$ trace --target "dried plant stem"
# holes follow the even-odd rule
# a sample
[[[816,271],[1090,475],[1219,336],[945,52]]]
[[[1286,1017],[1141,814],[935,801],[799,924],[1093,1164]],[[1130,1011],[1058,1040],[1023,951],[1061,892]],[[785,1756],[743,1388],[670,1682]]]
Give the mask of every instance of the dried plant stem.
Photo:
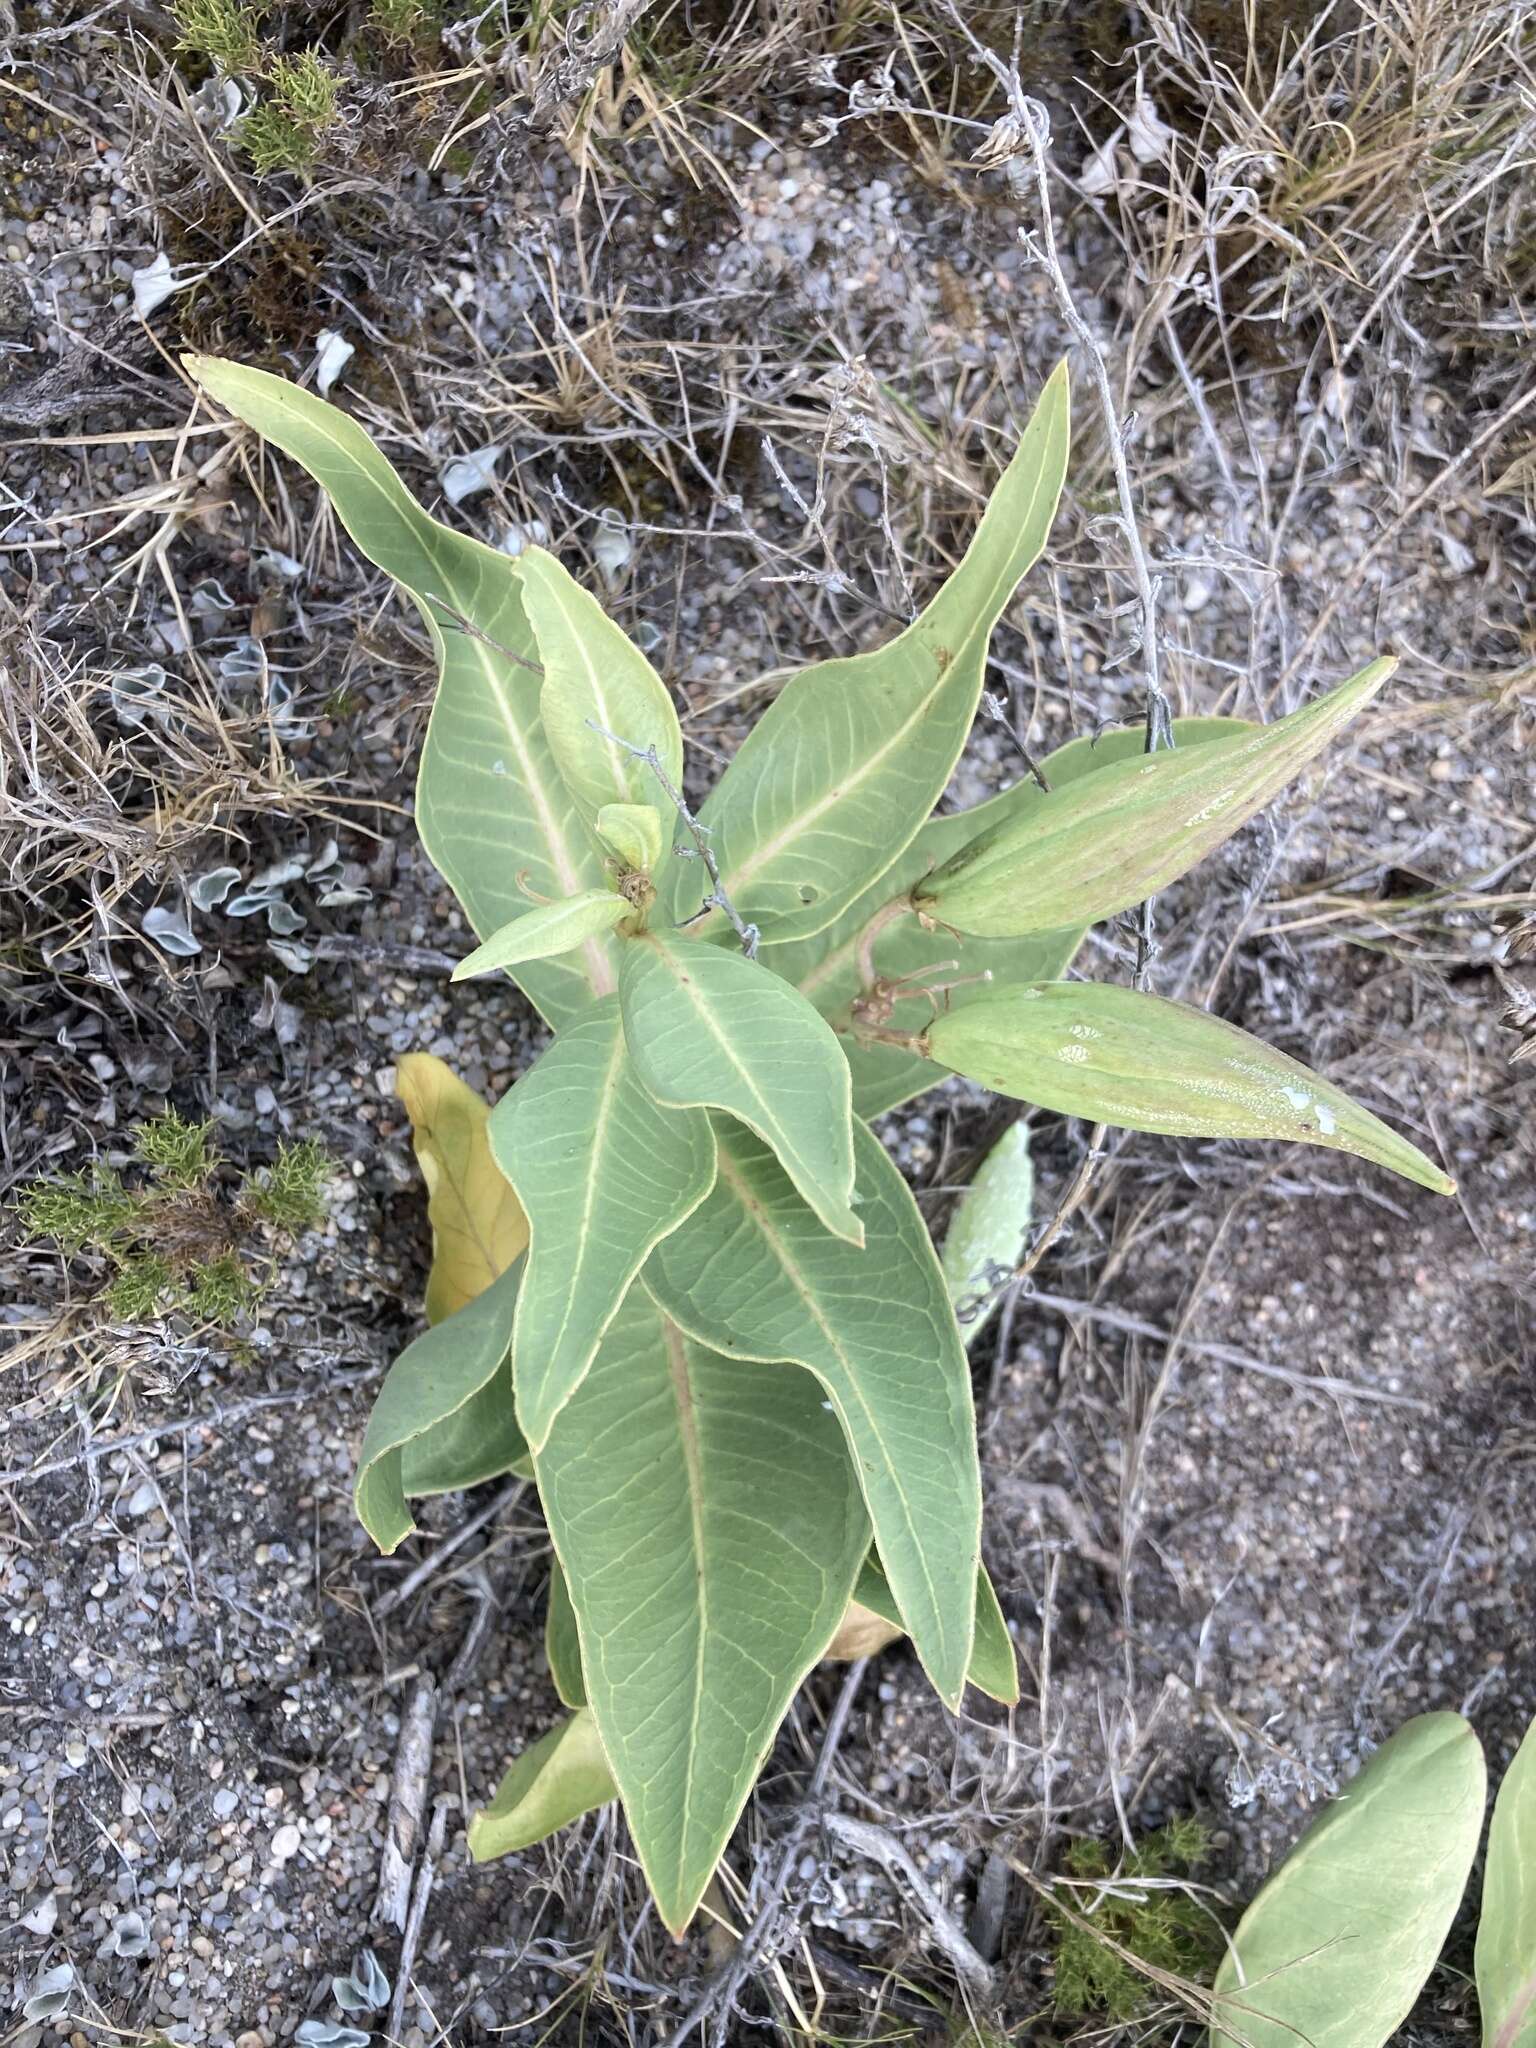
[[[666,771],[654,746],[640,747],[592,722],[587,721],[595,731],[650,767],[694,842],[697,857],[704,863],[712,888],[701,909],[720,908],[740,939],[746,958],[755,959],[760,937],[759,928],[742,920],[726,893],[710,840],[710,829],[699,821]]]
[[[1011,65],[977,39],[952,0],[947,0],[948,11],[978,59],[992,72],[1006,94],[1010,112],[997,121],[973,159],[984,164],[999,164],[1017,190],[1031,173],[1039,216],[1039,230],[1020,233],[1027,254],[1045,271],[1063,318],[1090,365],[1119,503],[1118,525],[1126,546],[1140,617],[1140,643],[1145,689],[1145,750],[1174,746],[1171,706],[1162,685],[1157,616],[1158,588],[1141,535],[1126,443],[1126,428],[1117,405],[1104,350],[1077,306],[1058,256],[1050,184],[1050,122],[1046,108],[1024,92],[1018,68],[1018,32]],[[1152,899],[1138,907],[1135,987],[1147,989],[1155,950]]]
[[[1035,1270],[1070,1218],[1085,1200],[1098,1165],[1104,1156],[1103,1145],[1108,1127],[1102,1123],[1094,1126],[1090,1136],[1087,1150],[1072,1181],[1055,1212],[1026,1256],[1015,1270],[1013,1277],[1015,1283],[1024,1280]]]
[[[876,969],[873,956],[874,945],[883,932],[904,916],[913,913],[909,895],[904,893],[886,903],[874,912],[860,933],[856,954],[861,990],[866,994],[873,992],[882,980]]]

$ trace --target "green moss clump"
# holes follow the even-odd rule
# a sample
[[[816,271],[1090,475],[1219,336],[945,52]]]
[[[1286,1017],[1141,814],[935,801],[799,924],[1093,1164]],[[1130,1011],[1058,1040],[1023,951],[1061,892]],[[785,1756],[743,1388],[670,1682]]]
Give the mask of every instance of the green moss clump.
[[[1117,2021],[1130,2021],[1143,2011],[1154,1991],[1145,1972],[1150,1969],[1195,1982],[1207,1982],[1221,1959],[1222,1938],[1215,1920],[1175,1880],[1188,1874],[1202,1859],[1210,1843],[1206,1829],[1195,1819],[1181,1816],[1128,1851],[1088,1837],[1074,1842],[1066,1855],[1067,1873],[1076,1882],[1062,1893],[1062,1905],[1045,1908],[1057,1931],[1055,2002],[1058,2013],[1075,2017],[1102,2012]]]
[[[220,71],[227,74],[253,71],[260,66],[262,55],[259,32],[265,8],[245,0],[174,0],[172,9],[179,31],[178,48],[208,60]]]
[[[70,1256],[90,1245],[105,1248],[130,1223],[139,1205],[136,1197],[128,1193],[116,1173],[74,1173],[57,1182],[37,1182],[22,1191],[18,1206],[24,1234],[31,1238],[51,1238]]]
[[[186,1189],[206,1183],[212,1166],[208,1145],[211,1120],[196,1123],[185,1122],[174,1108],[138,1127],[133,1145],[137,1159],[152,1170],[162,1187]]]
[[[439,11],[433,0],[372,0],[369,15],[370,24],[387,43],[407,44],[420,42],[437,29],[439,22]]]
[[[339,121],[340,75],[312,49],[274,59],[266,73],[267,94],[240,122],[235,134],[258,175],[306,170],[315,160],[321,139]]]
[[[179,1311],[206,1325],[230,1326],[258,1300],[274,1260],[260,1242],[266,1226],[292,1239],[325,1220],[324,1184],[331,1162],[315,1141],[281,1142],[273,1166],[244,1180],[232,1198],[222,1197],[214,1182],[219,1163],[210,1146],[211,1122],[189,1123],[172,1109],[138,1127],[133,1140],[133,1155],[144,1177],[130,1188],[116,1172],[100,1168],[23,1188],[16,1207],[22,1231],[29,1240],[51,1240],[68,1258],[92,1251],[114,1270],[98,1297],[114,1321],[136,1325]]]
[[[244,1199],[252,1214],[295,1235],[322,1222],[327,1211],[322,1190],[331,1165],[327,1154],[316,1141],[308,1140],[294,1144],[280,1143],[277,1158],[260,1181],[249,1184]]]

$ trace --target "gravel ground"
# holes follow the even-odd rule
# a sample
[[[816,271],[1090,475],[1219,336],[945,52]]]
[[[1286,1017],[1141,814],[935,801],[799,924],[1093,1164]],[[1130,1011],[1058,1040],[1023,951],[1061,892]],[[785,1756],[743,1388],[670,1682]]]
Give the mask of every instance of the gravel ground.
[[[217,433],[171,464],[186,405],[162,358],[186,339],[303,370],[325,325],[358,345],[333,394],[371,420],[428,497],[451,460],[499,442],[495,480],[454,515],[494,543],[542,525],[654,647],[690,716],[691,777],[705,787],[762,700],[742,682],[882,635],[967,529],[989,470],[1064,343],[1048,285],[1020,248],[1017,198],[950,157],[904,156],[811,72],[752,140],[724,119],[695,133],[727,172],[704,190],[645,137],[600,152],[625,175],[592,201],[579,149],[535,148],[531,181],[477,164],[299,211],[294,234],[323,255],[245,253],[135,321],[133,286],[161,247],[205,268],[221,187],[82,37],[34,45],[0,105],[10,181],[0,201],[0,417],[10,424],[4,578],[13,705],[49,674],[66,757],[0,790],[22,835],[0,1031],[9,1181],[123,1157],[131,1126],[167,1103],[212,1117],[229,1160],[264,1163],[281,1134],[320,1137],[334,1158],[327,1223],[274,1256],[271,1288],[236,1337],[107,1319],[91,1264],[0,1239],[14,1350],[0,1476],[0,1932],[23,2048],[131,2036],[273,2048],[307,2020],[339,2021],[330,1984],[368,1947],[399,1977],[402,1930],[375,1916],[403,1720],[437,1682],[424,1831],[433,1874],[397,2024],[405,2048],[526,2028],[530,2039],[664,2040],[720,1951],[659,1936],[614,1816],[485,1870],[466,1861],[465,1818],[558,1710],[541,1647],[548,1550],[535,1503],[516,1488],[427,1503],[422,1538],[381,1562],[352,1517],[351,1468],[374,1384],[417,1318],[429,1246],[393,1061],[428,1049],[492,1097],[529,1064],[541,1027],[510,992],[445,979],[468,934],[413,838],[408,802],[431,679],[418,634],[290,475],[245,471]],[[1458,1705],[1502,1758],[1536,1710],[1531,1552],[1533,1077],[1499,1020],[1506,925],[1531,904],[1536,699],[1513,662],[1530,522],[1467,481],[1376,542],[1467,432],[1457,374],[1399,376],[1394,439],[1373,438],[1378,390],[1298,411],[1294,382],[1261,364],[1201,422],[1166,364],[1140,358],[1134,455],[1162,580],[1170,684],[1181,710],[1271,714],[1385,647],[1406,656],[1400,681],[1357,745],[1159,903],[1158,987],[1205,1002],[1349,1084],[1450,1163],[1462,1197],[1442,1203],[1338,1157],[1124,1138],[1026,1294],[975,1349],[993,1570],[1026,1674],[1022,1707],[945,1716],[899,1648],[865,1677],[832,1780],[843,1809],[885,1822],[964,1918],[986,1870],[1057,1868],[1063,1831],[1109,1834],[1194,1811],[1213,1829],[1211,1878],[1242,1899],[1316,1799],[1408,1713]],[[1054,549],[999,633],[994,677],[1034,753],[1136,713],[1089,381],[1078,376],[1079,465]],[[883,1872],[828,1843],[794,1876],[777,1995],[852,2001],[959,1998],[923,1915]],[[619,428],[666,403],[669,347],[717,367],[746,424],[711,449],[727,488],[702,533],[663,488],[677,455]],[[981,1092],[955,1080],[880,1126],[936,1224],[1000,1123]],[[184,899],[187,879],[226,860],[251,873],[334,843],[345,902],[296,877],[297,945]],[[736,1845],[726,1904],[761,1863],[840,1683],[829,1671],[806,1688]],[[1063,255],[1089,325],[1122,339],[1137,310],[1100,215],[1079,209]],[[1050,1940],[1018,1877],[1003,1921],[1001,2018],[1017,2029],[1050,2000]],[[591,252],[622,323],[529,370],[542,309]],[[970,805],[1021,772],[1011,731],[981,723],[947,800]],[[1042,1221],[1077,1172],[1086,1132],[1036,1118]],[[1423,2041],[1465,2038],[1476,2010],[1447,1970],[1413,2024]],[[186,914],[202,951],[178,960],[141,936],[153,907]],[[774,474],[777,456],[808,500],[824,481],[826,551]],[[21,2017],[45,1972],[74,1969],[62,2014]],[[405,1575],[484,1510],[478,1531],[403,1599]],[[135,722],[133,678],[159,663],[164,715]],[[1319,604],[1340,591],[1341,618],[1288,674]],[[1125,935],[1098,935],[1086,970],[1124,973]],[[256,290],[288,292],[289,332],[259,327]],[[1308,460],[1298,517],[1265,522]],[[126,532],[102,510],[149,493]]]

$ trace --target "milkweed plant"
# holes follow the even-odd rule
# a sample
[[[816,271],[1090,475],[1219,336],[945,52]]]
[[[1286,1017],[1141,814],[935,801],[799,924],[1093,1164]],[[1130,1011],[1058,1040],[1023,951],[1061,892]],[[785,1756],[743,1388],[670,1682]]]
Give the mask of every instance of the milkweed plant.
[[[553,1042],[492,1110],[425,1054],[400,1068],[436,1233],[427,1329],[395,1361],[371,1414],[355,1482],[358,1515],[385,1553],[412,1533],[411,1499],[519,1470],[535,1481],[556,1555],[546,1642],[567,1717],[516,1762],[469,1834],[477,1858],[518,1848],[616,1795],[665,1923],[680,1932],[693,1916],[796,1690],[856,1604],[906,1633],[940,1698],[956,1709],[968,1680],[1004,1701],[1019,1693],[1013,1652],[980,1558],[981,1488],[966,1348],[924,1220],[869,1121],[954,1072],[1039,1107],[1144,1132],[1307,1142],[1352,1153],[1442,1193],[1452,1184],[1420,1151],[1326,1080],[1215,1016],[1147,993],[1065,977],[1088,927],[1139,904],[1233,834],[1373,699],[1395,667],[1382,659],[1296,713],[1264,726],[1229,718],[1175,721],[1173,747],[1147,754],[1134,731],[1063,746],[1032,779],[962,814],[934,815],[977,713],[992,626],[1045,546],[1067,468],[1070,414],[1066,365],[1052,374],[959,564],[924,612],[880,649],[806,667],[778,693],[694,817],[682,801],[684,738],[665,683],[589,592],[538,546],[513,559],[429,517],[363,429],[336,408],[270,374],[200,357],[187,366],[204,391],[312,474],[362,553],[397,582],[424,618],[440,671],[416,798],[421,839],[481,941],[456,976],[507,975],[554,1030]]]

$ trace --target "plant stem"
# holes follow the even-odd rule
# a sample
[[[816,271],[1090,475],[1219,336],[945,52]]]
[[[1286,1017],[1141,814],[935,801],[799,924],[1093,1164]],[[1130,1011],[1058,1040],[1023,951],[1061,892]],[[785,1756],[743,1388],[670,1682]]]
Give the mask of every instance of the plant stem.
[[[700,823],[667,773],[654,745],[641,748],[588,719],[591,728],[650,767],[694,842],[698,858],[702,860],[712,884],[711,892],[705,899],[702,909],[719,908],[725,915],[740,939],[746,958],[755,959],[760,938],[758,926],[743,921],[727,895],[710,842],[710,829]]]
[[[904,915],[912,913],[910,896],[904,893],[887,902],[874,912],[859,935],[856,954],[861,991],[866,994],[872,992],[880,978],[875,967],[873,956],[874,944],[881,934]]]

